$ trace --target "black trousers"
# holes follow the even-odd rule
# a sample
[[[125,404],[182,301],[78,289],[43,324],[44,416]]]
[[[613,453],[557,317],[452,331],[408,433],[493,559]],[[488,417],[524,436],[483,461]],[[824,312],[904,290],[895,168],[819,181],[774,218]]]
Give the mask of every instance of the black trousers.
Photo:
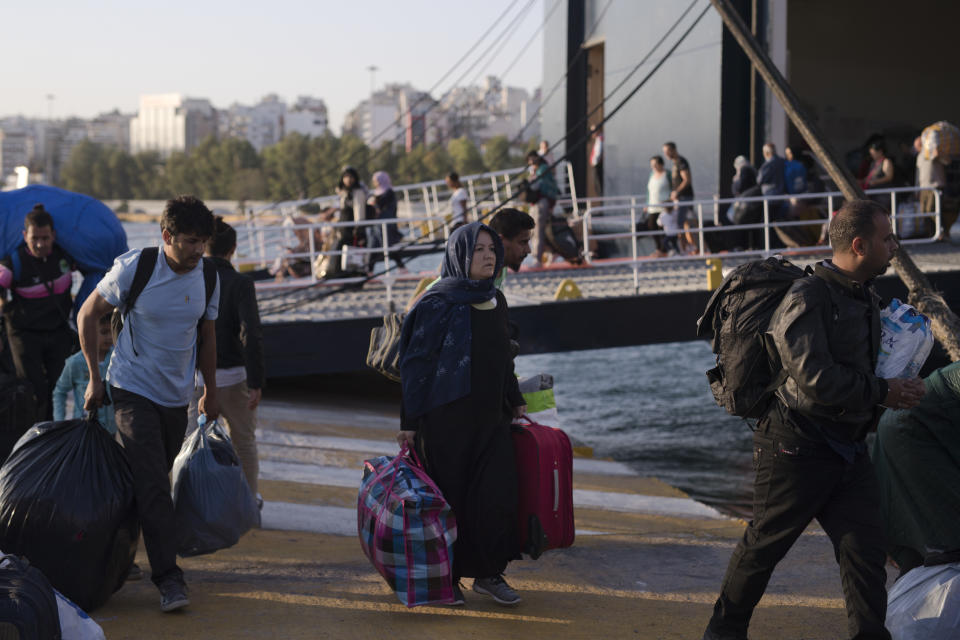
[[[157,404],[143,396],[111,386],[111,395],[114,406],[117,427],[132,470],[136,500],[146,550],[151,567],[151,580],[158,585],[170,578],[182,580],[182,573],[176,563],[178,535],[174,524],[174,508],[168,474],[182,445],[187,425],[187,407],[168,408]]]
[[[37,417],[42,420],[52,420],[52,392],[61,373],[66,359],[74,350],[76,335],[68,326],[52,331],[25,331],[12,329],[8,323],[8,339],[17,377],[27,379],[32,386],[37,400]]]
[[[775,567],[813,519],[817,520],[831,540],[839,566],[846,605],[849,637],[858,640],[891,638],[884,625],[887,604],[884,530],[880,516],[878,488],[869,456],[864,452],[849,464],[825,444],[811,442],[779,426],[754,435],[754,463],[756,471],[753,517],[731,558],[709,626],[717,635],[744,638],[754,608],[760,600]]]

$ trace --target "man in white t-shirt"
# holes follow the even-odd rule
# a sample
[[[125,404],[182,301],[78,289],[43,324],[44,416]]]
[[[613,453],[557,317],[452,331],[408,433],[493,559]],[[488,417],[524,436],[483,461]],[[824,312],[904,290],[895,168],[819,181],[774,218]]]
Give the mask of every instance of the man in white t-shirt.
[[[466,189],[464,189],[456,172],[451,171],[446,177],[445,181],[452,194],[449,201],[452,216],[451,225],[455,227],[460,224],[467,222],[466,215],[468,204],[468,195]]]
[[[118,430],[131,467],[138,512],[151,569],[151,578],[161,592],[161,610],[170,611],[189,605],[183,574],[176,562],[178,536],[175,526],[168,474],[183,442],[187,421],[187,407],[193,391],[195,370],[198,366],[208,384],[198,407],[211,421],[219,415],[216,387],[216,350],[215,327],[219,302],[219,284],[214,266],[202,260],[206,240],[213,234],[214,217],[202,201],[191,196],[180,196],[167,202],[161,221],[163,243],[156,254],[149,249],[130,251],[120,256],[83,305],[78,316],[81,347],[91,374],[84,399],[87,411],[103,404],[104,382],[100,379],[96,335],[98,319],[118,308],[123,312],[124,322],[107,372]],[[133,286],[139,260],[154,264],[138,295]]]

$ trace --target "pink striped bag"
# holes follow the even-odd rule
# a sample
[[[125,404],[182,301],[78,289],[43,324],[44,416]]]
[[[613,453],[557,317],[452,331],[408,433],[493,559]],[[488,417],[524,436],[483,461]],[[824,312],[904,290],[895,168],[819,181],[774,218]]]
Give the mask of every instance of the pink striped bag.
[[[404,445],[397,457],[383,456],[365,461],[362,480],[358,497],[358,533],[363,551],[403,604],[410,607],[428,604],[445,604],[453,601],[452,581],[453,547],[457,534],[455,516],[440,491],[427,474],[413,452]]]

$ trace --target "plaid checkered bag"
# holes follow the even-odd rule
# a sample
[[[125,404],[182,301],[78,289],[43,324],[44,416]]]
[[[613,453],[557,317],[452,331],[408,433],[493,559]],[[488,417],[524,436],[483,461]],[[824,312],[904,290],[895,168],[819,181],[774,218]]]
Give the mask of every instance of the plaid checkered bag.
[[[428,604],[442,604],[453,602],[452,580],[453,546],[457,533],[455,517],[440,491],[423,469],[413,452],[404,445],[397,457],[383,456],[366,460],[358,498],[358,533],[363,551],[404,605],[411,607]]]

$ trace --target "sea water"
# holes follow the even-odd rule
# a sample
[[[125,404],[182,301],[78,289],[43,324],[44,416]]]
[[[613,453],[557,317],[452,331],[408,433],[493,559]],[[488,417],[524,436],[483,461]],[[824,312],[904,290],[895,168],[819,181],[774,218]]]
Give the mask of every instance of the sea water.
[[[516,370],[521,377],[542,373],[553,374],[556,401],[564,430],[574,439],[593,448],[595,456],[625,462],[641,475],[656,477],[684,491],[695,499],[739,515],[748,513],[752,494],[751,429],[744,420],[730,416],[714,402],[705,374],[714,364],[714,357],[706,341],[686,342],[524,356],[517,357]]]

